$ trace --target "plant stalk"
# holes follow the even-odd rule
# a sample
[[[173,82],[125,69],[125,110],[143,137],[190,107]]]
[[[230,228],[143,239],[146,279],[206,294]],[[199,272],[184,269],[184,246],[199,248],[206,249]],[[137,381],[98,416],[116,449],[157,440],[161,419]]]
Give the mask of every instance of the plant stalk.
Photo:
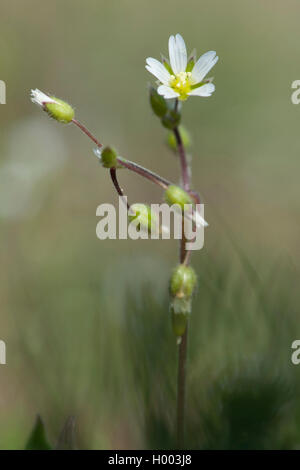
[[[125,203],[124,199],[124,194],[123,190],[120,186],[117,177],[117,173],[116,168],[112,168],[111,167],[110,172],[111,179],[116,190],[118,194],[122,199],[124,202]],[[131,208],[127,200],[126,205],[128,211]]]
[[[177,445],[178,449],[184,449],[184,442],[185,420],[186,394],[186,378],[187,358],[188,336],[188,324],[184,333],[184,334],[181,338],[181,340],[178,351],[178,367],[177,390]]]
[[[176,141],[180,160],[181,170],[181,174],[182,178],[183,188],[186,192],[190,190],[190,172],[189,167],[186,156],[184,147],[180,133],[178,127],[174,127],[173,131]]]
[[[184,449],[185,445],[185,419],[186,397],[186,376],[187,364],[188,342],[188,323],[184,333],[180,340],[178,348],[178,364],[177,387],[177,445],[178,449]],[[181,166],[181,173],[183,188],[185,191],[190,192],[190,172],[182,139],[178,127],[173,129],[175,137]],[[180,263],[188,265],[190,260],[190,252],[186,251],[185,246],[186,240],[184,236],[184,218],[182,221],[182,238],[180,242]],[[178,107],[178,100],[176,100],[175,106]]]

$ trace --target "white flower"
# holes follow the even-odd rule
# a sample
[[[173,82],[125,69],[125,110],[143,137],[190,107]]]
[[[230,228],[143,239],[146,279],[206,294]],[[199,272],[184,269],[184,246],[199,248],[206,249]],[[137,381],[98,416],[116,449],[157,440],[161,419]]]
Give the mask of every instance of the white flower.
[[[56,101],[52,98],[38,89],[34,89],[36,90],[31,90],[31,101],[41,107],[44,108],[44,105],[48,103],[56,103]]]
[[[162,63],[151,57],[146,59],[146,69],[158,79],[160,83],[157,91],[167,99],[177,98],[182,101],[187,99],[190,96],[199,96],[208,97],[214,92],[215,86],[211,83],[207,83],[203,81],[207,74],[218,61],[218,57],[215,51],[211,51],[207,52],[200,57],[196,63],[192,60],[188,62],[185,42],[180,34],[176,34],[176,37],[170,35],[169,42],[169,52],[170,64],[166,63]]]

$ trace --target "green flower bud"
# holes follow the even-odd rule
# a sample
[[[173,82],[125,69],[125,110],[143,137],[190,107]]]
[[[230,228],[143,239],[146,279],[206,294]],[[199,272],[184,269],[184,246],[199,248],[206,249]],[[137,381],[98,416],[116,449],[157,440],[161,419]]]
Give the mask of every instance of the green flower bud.
[[[170,205],[177,204],[181,207],[182,210],[184,210],[184,205],[187,204],[193,204],[193,200],[192,199],[188,193],[178,186],[172,185],[170,185],[167,189],[164,194],[165,201]]]
[[[179,126],[179,132],[184,146],[187,150],[191,145],[191,138],[189,133],[184,126]],[[174,133],[170,131],[167,136],[167,143],[170,148],[175,151],[177,148],[177,142]]]
[[[117,155],[116,151],[112,148],[108,146],[101,151],[101,162],[103,167],[106,168],[116,168],[118,165],[117,159]]]
[[[57,98],[53,97],[55,101],[54,103],[49,103],[45,104],[45,108],[49,115],[54,119],[55,119],[60,122],[65,123],[70,123],[74,117],[75,112],[73,108],[67,103]]]
[[[157,225],[157,219],[155,214],[151,211],[151,207],[147,205],[141,203],[131,204],[128,216],[129,221],[134,223],[138,227],[140,227],[140,229],[144,229],[151,233],[151,230],[155,232]]]
[[[184,299],[186,300],[191,298],[197,282],[197,277],[195,272],[193,268],[189,266],[185,266],[184,264],[179,264],[175,269],[172,275],[170,282],[170,295],[179,299]],[[188,310],[189,306],[177,305],[173,306],[177,312],[177,307],[180,307],[180,312]]]
[[[191,311],[192,302],[191,297],[185,298],[180,298],[174,297],[171,301],[171,307],[170,305],[171,314],[172,326],[174,334],[178,337],[182,336],[186,329]]]
[[[166,100],[160,95],[154,87],[150,87],[150,103],[153,111],[158,117],[162,117],[166,114],[168,109],[167,106]]]
[[[169,110],[167,114],[166,114],[162,117],[162,121],[163,126],[169,129],[173,129],[179,125],[180,124],[181,116],[179,112],[174,110]]]
[[[175,313],[173,309],[171,309],[172,319],[172,326],[175,336],[180,337],[184,335],[187,326],[188,320],[188,315],[184,313]]]
[[[73,108],[69,104],[64,101],[53,96],[50,96],[44,93],[37,89],[35,90],[31,90],[31,100],[49,114],[49,116],[58,121],[64,123],[69,123],[73,120],[75,113]]]
[[[170,303],[170,307],[172,318],[172,325],[174,333],[178,338],[184,334],[191,311],[192,301],[192,297],[197,281],[197,277],[193,268],[180,264],[175,269],[171,277],[170,284],[170,294],[171,298]]]

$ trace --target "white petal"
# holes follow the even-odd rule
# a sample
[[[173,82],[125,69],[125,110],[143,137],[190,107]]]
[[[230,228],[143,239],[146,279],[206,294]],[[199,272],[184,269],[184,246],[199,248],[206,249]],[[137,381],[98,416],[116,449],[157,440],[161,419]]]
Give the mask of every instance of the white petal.
[[[175,98],[181,95],[174,91],[171,87],[163,85],[160,85],[157,90],[160,95],[164,96],[164,98],[168,99]]]
[[[146,60],[147,66],[146,64],[146,69],[156,77],[160,81],[165,84],[168,84],[170,80],[170,74],[161,62],[153,58],[147,58]]]
[[[207,227],[209,225],[205,220],[200,214],[198,211],[196,211],[194,217],[194,218],[196,225],[198,228],[202,226]]]
[[[99,160],[101,160],[102,150],[102,148],[101,150],[98,146],[97,148],[94,148],[93,151],[96,156]]]
[[[176,37],[176,42],[177,54],[179,65],[180,71],[184,71],[186,70],[187,62],[187,54],[185,42],[180,34],[177,34]]]
[[[169,52],[170,62],[173,72],[176,76],[179,72],[185,71],[187,63],[187,55],[185,43],[183,39],[180,34],[176,34],[176,39],[174,36],[170,36],[169,41]]]
[[[196,63],[192,70],[192,75],[191,77],[194,83],[198,83],[202,81],[203,79],[211,69],[216,63],[218,60],[218,56],[216,56],[216,52],[214,51],[209,51],[201,56]]]
[[[215,90],[215,85],[211,83],[208,83],[203,85],[198,88],[194,89],[190,92],[187,94],[190,96],[196,96],[209,97]]]
[[[34,89],[36,90],[31,90],[31,98],[32,102],[42,107],[43,107],[44,103],[54,103],[55,101],[47,95],[38,89]]]
[[[209,225],[201,215],[198,211],[194,211],[194,212],[192,215],[191,213],[185,214],[185,216],[186,218],[195,222],[197,228],[202,227],[200,226],[206,227]]]
[[[169,41],[169,53],[170,63],[172,70],[175,75],[179,73],[181,71],[180,66],[180,64],[178,60],[177,47],[176,41],[174,36],[170,36]]]

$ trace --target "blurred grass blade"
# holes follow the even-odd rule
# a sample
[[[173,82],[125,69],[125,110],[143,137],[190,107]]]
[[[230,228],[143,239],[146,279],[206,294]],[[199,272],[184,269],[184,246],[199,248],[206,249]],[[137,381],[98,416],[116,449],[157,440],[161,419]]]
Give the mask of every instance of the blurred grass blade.
[[[50,445],[46,436],[45,427],[43,422],[40,416],[38,414],[34,427],[26,445],[25,449],[28,450],[51,450],[51,445]]]
[[[75,432],[75,425],[76,421],[74,416],[71,416],[67,418],[67,419],[60,434],[56,447],[57,450],[74,450],[76,449],[76,445],[75,443],[76,439]]]

